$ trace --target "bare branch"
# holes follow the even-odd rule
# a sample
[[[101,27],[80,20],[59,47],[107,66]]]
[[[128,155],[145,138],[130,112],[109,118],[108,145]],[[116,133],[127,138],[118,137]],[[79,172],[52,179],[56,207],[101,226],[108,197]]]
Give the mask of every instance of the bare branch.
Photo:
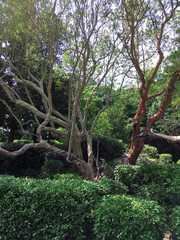
[[[167,140],[170,141],[175,142],[179,142],[180,140],[180,136],[172,136],[156,133],[147,132],[143,132],[134,137],[134,140],[136,140],[140,137],[149,137],[154,139],[158,139],[162,138]]]

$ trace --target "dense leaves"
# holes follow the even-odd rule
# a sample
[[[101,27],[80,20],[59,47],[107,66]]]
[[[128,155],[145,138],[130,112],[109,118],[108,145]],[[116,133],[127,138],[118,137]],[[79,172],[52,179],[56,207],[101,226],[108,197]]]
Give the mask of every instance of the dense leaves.
[[[16,239],[87,239],[134,239],[137,235],[139,239],[155,239],[159,240],[163,235],[165,227],[164,223],[165,219],[163,207],[158,206],[155,202],[143,200],[123,195],[127,192],[127,188],[122,183],[107,179],[103,179],[97,183],[89,181],[83,181],[82,179],[68,175],[68,176],[63,175],[57,180],[35,180],[28,178],[24,179],[5,176],[0,176],[0,227],[0,233],[1,239],[13,240]]]

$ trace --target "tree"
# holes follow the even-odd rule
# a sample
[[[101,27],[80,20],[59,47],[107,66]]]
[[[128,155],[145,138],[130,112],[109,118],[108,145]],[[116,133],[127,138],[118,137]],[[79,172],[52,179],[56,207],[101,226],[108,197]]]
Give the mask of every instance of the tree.
[[[1,147],[0,152],[10,157],[16,156],[31,148],[45,148],[64,156],[69,163],[77,164],[86,179],[92,179],[94,175],[93,170],[93,166],[94,158],[92,146],[92,135],[96,121],[100,115],[108,105],[113,84],[113,81],[116,75],[115,69],[117,60],[121,53],[120,41],[113,26],[111,26],[107,18],[107,11],[104,11],[104,1],[96,1],[92,0],[88,2],[76,0],[72,2],[66,1],[43,1],[37,0],[33,2],[27,0],[22,3],[20,0],[4,1],[1,7],[2,16],[1,49],[1,60],[4,65],[2,69],[6,68],[5,72],[0,78],[0,83],[10,101],[31,113],[37,126],[36,133],[30,133],[38,138],[40,142],[25,145],[22,149],[12,153],[8,152]],[[59,67],[59,72],[68,79],[68,114],[56,110],[54,105],[52,91],[54,79],[55,67]],[[89,129],[87,127],[89,108],[98,88],[105,83],[109,85],[107,94],[105,98],[105,104],[96,114]],[[44,141],[43,132],[50,132],[69,141],[68,153],[52,146]],[[82,150],[80,143],[84,137],[87,141],[88,163],[83,160]],[[83,93],[91,84],[93,87],[85,103],[81,104]],[[11,77],[14,81],[16,88],[8,85],[7,77]],[[21,120],[14,115],[20,126],[23,133],[25,134]],[[17,90],[22,87],[24,90],[25,97]],[[66,129],[68,134],[58,130],[59,127]],[[34,99],[35,96],[34,91],[42,103]],[[13,59],[17,54],[21,54],[21,58]],[[21,47],[17,48],[19,42]]]
[[[163,51],[165,51],[167,44],[173,43],[173,42],[167,31],[171,27],[170,24],[180,4],[180,1],[165,1],[161,0],[155,1],[138,1],[134,0],[130,1],[122,0],[116,9],[121,9],[120,17],[123,19],[124,34],[122,38],[129,59],[132,63],[136,71],[138,78],[138,84],[140,97],[140,101],[135,115],[133,119],[133,127],[131,139],[131,152],[128,158],[127,162],[131,164],[135,164],[137,159],[143,148],[146,138],[146,134],[134,140],[140,133],[141,131],[149,133],[153,124],[160,119],[161,119],[164,114],[166,108],[172,97],[176,82],[178,82],[180,77],[180,73],[179,69],[170,75],[164,87],[158,91],[151,93],[152,86],[158,86],[158,80],[156,75],[162,63],[164,56]],[[147,111],[147,102],[156,98],[164,94],[162,102],[157,112],[147,120],[146,124],[143,130],[141,128],[141,122]],[[154,67],[152,67],[150,73],[146,76],[147,65],[149,69],[149,64],[153,64],[148,60],[153,58],[156,63]],[[154,58],[157,54],[158,59]],[[119,10],[117,10],[117,11],[119,15]]]

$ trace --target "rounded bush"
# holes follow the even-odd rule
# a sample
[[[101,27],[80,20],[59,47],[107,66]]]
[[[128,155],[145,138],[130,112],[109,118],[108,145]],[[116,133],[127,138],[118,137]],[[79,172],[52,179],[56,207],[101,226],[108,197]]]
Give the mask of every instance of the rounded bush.
[[[143,200],[125,196],[115,195],[117,196],[105,196],[102,201],[97,207],[94,213],[95,222],[94,225],[95,239],[114,240],[118,239],[121,240],[126,240],[124,239],[132,240],[136,239],[141,240],[158,240],[163,239],[165,228],[165,223],[164,225],[165,218],[165,214],[164,209],[155,203],[155,202]]]
[[[164,204],[174,206],[180,203],[180,187],[179,189],[180,181],[180,166],[173,164],[168,164],[162,165],[164,164],[146,163],[137,166],[125,165],[120,165],[116,167],[115,172],[115,177],[116,181],[122,182],[126,186],[128,187],[130,194],[135,194],[136,196],[151,200],[156,200],[160,204]]]
[[[170,227],[172,231],[173,240],[180,240],[180,206],[175,206],[177,207],[173,208],[170,216]]]
[[[172,163],[173,162],[172,159],[172,155],[170,154],[161,154],[160,153],[158,162],[163,164]]]

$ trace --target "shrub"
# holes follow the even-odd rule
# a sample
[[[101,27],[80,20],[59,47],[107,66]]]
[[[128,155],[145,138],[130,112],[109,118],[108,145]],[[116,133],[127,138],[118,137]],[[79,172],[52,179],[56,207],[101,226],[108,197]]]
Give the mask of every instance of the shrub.
[[[2,176],[0,176],[0,235],[2,240],[27,239],[39,239],[43,240],[50,239],[78,239],[93,240],[93,218],[91,212],[100,201],[104,195],[111,194],[125,193],[126,189],[121,183],[117,183],[112,180],[103,180],[97,183],[90,181],[84,181],[81,179],[72,179],[62,174],[61,179],[57,180],[26,179]]]
[[[120,239],[124,240],[125,239],[132,240],[136,239],[149,240],[158,240],[163,238],[165,227],[164,221],[165,217],[164,209],[156,204],[155,202],[142,200],[130,197],[116,195],[118,196],[105,196],[100,204],[96,208],[94,213],[95,223],[94,225],[95,239],[114,239],[112,240]]]
[[[53,174],[54,175],[57,173],[62,172],[63,164],[60,160],[52,159],[46,159],[43,166],[42,165],[40,176],[42,178],[53,178]]]
[[[147,145],[144,145],[144,147],[142,151],[137,160],[137,163],[148,162],[146,163],[151,162],[156,162],[156,160],[159,156],[158,151],[155,147]]]
[[[142,152],[147,154],[150,158],[157,159],[159,155],[157,148],[154,147],[149,145],[144,145],[143,151]]]
[[[0,182],[0,190],[1,194],[0,201],[0,233],[1,239],[7,240],[22,239],[84,239],[83,230],[83,226],[85,219],[84,205],[80,195],[74,188],[73,183],[64,184],[58,181],[42,180],[36,180],[28,179],[27,181],[23,179],[3,179],[5,180]]]
[[[177,165],[168,164],[166,165],[155,164],[151,163],[147,164],[144,163],[137,166],[123,165],[119,165],[115,170],[115,179],[120,182],[121,182],[128,187],[130,194],[134,194],[139,197],[145,198],[151,200],[157,200],[160,204],[173,205],[180,204],[180,167]]]
[[[172,163],[173,163],[172,159],[172,155],[170,154],[161,154],[160,153],[158,162],[163,164]]]
[[[107,194],[120,194],[127,193],[128,191],[127,185],[126,187],[123,183],[115,181],[111,179],[104,178],[102,179],[97,183],[101,186],[104,186],[106,189]]]
[[[180,206],[176,206],[175,209],[174,207],[170,216],[170,227],[172,232],[173,240],[180,240]]]
[[[125,185],[130,186],[136,184],[141,185],[145,184],[152,183],[152,182],[160,184],[161,183],[170,183],[172,180],[176,175],[176,174],[180,173],[180,168],[176,165],[170,165],[172,164],[165,165],[161,165],[154,163],[142,163],[142,164],[134,166],[130,165],[120,165],[116,167],[115,172],[115,179],[124,183]]]

